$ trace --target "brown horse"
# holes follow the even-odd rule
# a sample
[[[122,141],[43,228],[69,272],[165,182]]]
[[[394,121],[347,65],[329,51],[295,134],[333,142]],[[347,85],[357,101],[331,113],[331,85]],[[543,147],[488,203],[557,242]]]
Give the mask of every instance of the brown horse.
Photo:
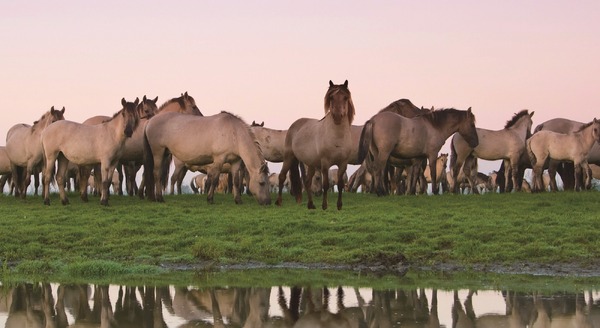
[[[56,161],[58,160],[56,178],[62,203],[64,205],[70,203],[65,193],[65,185],[64,181],[69,161],[80,166],[100,165],[102,179],[101,204],[108,205],[109,187],[112,181],[113,173],[122,153],[126,139],[132,135],[139,121],[136,108],[139,103],[138,97],[134,102],[127,102],[123,97],[121,104],[123,108],[113,116],[111,120],[100,124],[88,125],[65,120],[59,121],[49,126],[42,132],[41,137],[45,165],[43,174],[44,196],[44,204],[50,205],[49,192],[49,186]],[[82,201],[87,201],[87,193],[81,192]],[[81,186],[88,181],[80,182]]]
[[[327,208],[327,195],[329,188],[328,170],[333,165],[338,165],[338,196],[337,207],[339,211],[342,207],[342,191],[344,187],[343,176],[346,171],[352,148],[351,125],[355,115],[355,111],[348,85],[347,79],[344,84],[336,85],[329,80],[329,87],[325,95],[324,102],[325,117],[320,120],[307,118],[298,119],[289,127],[285,140],[285,148],[283,165],[279,177],[279,187],[277,205],[282,205],[282,191],[288,170],[290,174],[291,188],[298,204],[302,201],[301,183],[298,164],[303,163],[308,167],[305,179],[305,188],[307,192],[309,209],[314,209],[313,196],[311,188],[312,180],[316,170],[321,172],[323,184],[322,210]]]
[[[593,146],[600,141],[600,122],[594,118],[593,121],[584,125],[575,132],[564,134],[546,130],[539,131],[533,135],[527,142],[527,149],[533,169],[533,191],[537,192],[543,190],[542,174],[544,166],[549,160],[568,161],[573,162],[575,169],[574,177],[575,179],[575,191],[579,191],[583,188],[581,183],[582,169],[585,169],[586,175],[586,181],[585,185],[591,184],[591,170],[588,163],[588,156]]]
[[[512,185],[516,191],[521,190],[517,180],[519,171],[519,160],[526,151],[526,141],[531,135],[532,117],[534,112],[529,113],[528,110],[522,110],[514,115],[506,124],[502,130],[491,130],[480,128],[476,129],[480,143],[475,147],[470,147],[469,145],[460,134],[455,134],[452,139],[451,146],[451,154],[450,165],[456,182],[460,170],[464,170],[463,165],[468,157],[473,156],[475,161],[479,158],[486,160],[503,160],[505,164],[505,190],[509,191],[509,177],[512,176]],[[470,184],[471,190],[475,190],[475,175],[464,173]],[[458,193],[458,184],[456,184],[453,192]]]
[[[148,121],[145,130],[144,146],[145,154],[144,175],[147,186],[147,193],[150,200],[163,202],[164,166],[169,165],[168,159],[169,153],[187,166],[197,166],[210,165],[207,172],[211,183],[207,198],[208,202],[212,204],[215,189],[218,183],[218,178],[223,166],[227,163],[231,164],[231,172],[238,172],[243,162],[249,172],[250,178],[249,188],[258,203],[262,205],[268,205],[271,201],[268,180],[268,168],[262,154],[248,125],[235,115],[225,112],[210,116],[195,116],[178,113],[168,113],[157,115]],[[239,188],[234,184],[234,198],[236,203],[241,203],[241,196]]]
[[[378,195],[383,195],[387,192],[383,185],[383,169],[390,159],[413,159],[417,161],[428,159],[431,170],[432,190],[433,194],[438,194],[437,178],[435,168],[438,153],[448,137],[458,131],[468,142],[471,147],[476,147],[479,143],[475,125],[475,118],[470,107],[467,111],[450,108],[437,110],[412,118],[407,118],[391,112],[380,112],[366,122],[363,130],[359,147],[359,159],[366,159],[367,168],[373,176],[376,190]]]
[[[52,106],[49,111],[43,114],[41,118],[33,123],[33,127],[27,124],[17,124],[10,128],[7,134],[6,143],[6,151],[11,163],[12,171],[12,175],[15,185],[15,195],[25,199],[27,187],[30,183],[32,174],[38,174],[41,170],[43,159],[42,145],[40,139],[40,135],[44,129],[53,123],[64,119],[65,107],[60,110],[56,110]]]

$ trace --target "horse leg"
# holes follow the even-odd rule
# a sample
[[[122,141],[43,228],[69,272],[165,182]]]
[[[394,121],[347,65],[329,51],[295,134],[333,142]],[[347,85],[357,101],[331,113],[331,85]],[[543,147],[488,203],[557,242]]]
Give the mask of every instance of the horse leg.
[[[291,152],[287,152],[283,164],[282,162],[282,167],[278,177],[278,196],[276,202],[277,207],[282,205],[282,197],[283,187],[289,171],[292,166],[296,166],[294,168],[297,172],[298,166],[298,162]],[[300,200],[302,196],[302,193],[300,190],[299,194]],[[291,194],[294,190],[289,190]]]
[[[55,168],[55,163],[56,159],[55,156],[48,156],[44,153],[45,159],[45,164],[43,170],[42,179],[42,183],[44,202],[45,205],[50,205],[49,192],[49,187],[53,175],[52,173]],[[15,189],[15,194],[17,193],[18,185]],[[17,178],[13,177],[13,181]]]
[[[241,178],[240,173],[241,175],[241,161],[238,161],[238,162],[231,164],[231,171],[230,176],[233,175],[232,189],[233,197],[234,195],[234,200],[236,204],[242,204],[241,191],[241,187],[240,189],[241,181],[240,183]]]
[[[100,165],[101,185],[102,185],[100,195],[100,201],[101,205],[108,206],[109,196],[109,189],[112,182],[112,178],[114,174],[116,164],[106,162]]]
[[[316,209],[316,208],[313,202],[312,183],[313,176],[315,175],[315,168],[309,166],[306,175],[304,183],[307,194],[308,201],[307,205],[308,209]],[[297,199],[298,201],[298,196]]]
[[[80,165],[78,170],[79,170],[80,179],[79,184],[80,197],[83,202],[88,202],[88,184],[89,178],[91,174],[91,167],[87,166]]]
[[[585,160],[585,164],[582,163],[582,167],[584,170],[585,183],[584,188],[587,190],[591,189],[592,185],[592,172],[587,160]]]
[[[65,205],[69,204],[69,201],[66,195],[65,190],[65,186],[64,182],[67,170],[68,170],[68,160],[61,153],[58,157],[58,165],[56,175],[56,179],[62,204]]]
[[[344,189],[344,175],[347,169],[347,164],[343,165],[338,165],[338,185],[337,183],[338,189],[338,194],[337,209],[340,210],[342,209],[342,192]]]
[[[575,182],[574,191],[581,191],[582,189],[582,183],[581,179],[582,175],[582,163],[574,163],[574,178]]]
[[[119,162],[116,167],[116,169],[118,173],[118,182],[119,184],[116,189],[116,193],[121,196],[123,195],[123,190],[122,188],[124,175],[123,170],[123,164],[122,166]]]
[[[330,187],[329,174],[328,175],[329,168],[327,165],[323,165],[321,169],[322,183],[323,194],[322,203],[322,208],[323,210],[327,209],[328,205],[328,203],[327,198]]]
[[[220,178],[220,170],[211,169],[208,173],[209,187],[208,193],[207,196],[207,202],[210,204],[214,204],[214,193],[218,186]]]
[[[521,191],[522,183],[522,178],[520,182],[519,179],[519,172],[520,174],[518,160],[511,160],[510,162],[511,168],[512,178],[514,190],[518,192]]]
[[[558,167],[560,164],[560,162],[552,160],[549,161],[548,169],[548,173],[550,180],[550,191],[558,191],[558,189],[556,181],[556,176]],[[542,183],[541,187],[544,188]]]

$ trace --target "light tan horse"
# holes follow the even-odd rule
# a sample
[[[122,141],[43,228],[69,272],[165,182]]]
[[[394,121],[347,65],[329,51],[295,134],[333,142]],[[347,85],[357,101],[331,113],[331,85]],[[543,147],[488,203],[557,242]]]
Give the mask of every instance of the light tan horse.
[[[146,155],[144,169],[148,199],[163,202],[163,167],[167,164],[168,155],[171,154],[188,166],[195,166],[210,165],[208,176],[212,183],[207,198],[208,202],[212,204],[214,192],[218,182],[216,178],[221,173],[222,167],[225,163],[229,163],[233,172],[240,170],[241,160],[247,168],[250,176],[249,188],[258,203],[262,205],[268,205],[271,201],[268,180],[268,168],[265,160],[248,125],[235,115],[225,112],[210,116],[194,116],[177,113],[167,113],[153,117],[146,125],[144,146]],[[238,186],[234,185],[234,198],[236,203],[241,203],[241,194]]]
[[[12,193],[13,188],[12,177],[12,169],[10,160],[6,151],[6,146],[0,146],[0,177],[1,175],[0,182],[0,193],[2,193],[7,182],[8,183]]]
[[[471,147],[460,134],[455,134],[452,139],[450,164],[456,180],[460,170],[464,170],[463,165],[469,156],[486,160],[503,160],[505,169],[505,190],[508,191],[509,179],[512,175],[512,185],[516,191],[520,191],[520,186],[517,181],[519,170],[519,159],[526,151],[526,147],[525,140],[531,136],[532,117],[534,112],[529,113],[528,110],[522,110],[514,115],[506,124],[502,130],[493,130],[477,128],[479,143],[476,147]],[[475,190],[475,178],[474,174],[469,174],[465,171],[465,176],[468,180],[472,190]],[[459,192],[455,185],[454,193]],[[471,172],[477,173],[476,169]]]
[[[334,187],[339,184],[338,183],[338,171],[340,171],[336,168],[331,168],[329,171],[329,179],[331,187],[330,188],[331,192],[335,192]],[[344,182],[343,180],[344,185],[348,185],[348,177],[347,173],[344,173],[343,178]]]
[[[556,175],[557,171],[561,176],[564,188],[572,190],[574,187],[574,171],[573,164],[569,162],[556,161],[551,159],[548,164],[548,173],[550,181],[550,190],[557,191]],[[546,130],[565,134],[574,132],[580,129],[585,123],[563,118],[555,118],[544,122],[535,127],[534,133],[539,131]],[[592,147],[588,156],[588,163],[600,165],[600,145],[595,143]],[[585,189],[589,189],[591,186],[587,185]]]
[[[127,179],[126,184],[127,191],[130,196],[134,194],[134,189],[138,189],[135,180],[135,174],[143,162],[143,127],[149,118],[153,116],[158,110],[156,104],[158,97],[154,99],[148,99],[145,94],[136,108],[137,115],[139,116],[139,122],[131,137],[126,139],[124,148],[119,163],[116,168],[121,186],[122,186],[123,178]],[[89,126],[103,123],[111,119],[111,116],[98,115],[87,119],[81,123]],[[102,182],[99,165],[96,165],[96,170],[93,172],[98,172],[94,176],[96,187],[93,189],[97,191],[101,189]],[[92,169],[91,167],[80,167],[79,174],[83,181],[87,181]],[[119,194],[122,195],[122,187],[119,187]]]
[[[207,175],[203,173],[199,173],[193,177],[190,181],[190,187],[195,194],[203,194],[205,191],[205,186]]]
[[[42,145],[40,140],[40,136],[43,130],[54,122],[64,119],[65,107],[60,110],[56,110],[52,106],[51,109],[43,114],[41,118],[33,123],[33,127],[27,124],[17,124],[10,128],[7,134],[6,143],[6,151],[11,163],[12,176],[15,184],[15,195],[25,199],[27,188],[31,181],[31,175],[35,173],[37,175],[41,170],[43,159]]]
[[[330,185],[328,175],[329,168],[334,165],[338,165],[338,193],[337,210],[342,209],[342,192],[344,188],[343,176],[346,171],[349,159],[353,148],[351,130],[351,125],[355,115],[355,111],[348,85],[347,79],[344,84],[336,85],[329,80],[329,87],[325,95],[324,102],[325,117],[320,120],[307,118],[301,118],[292,123],[286,134],[284,160],[279,177],[279,190],[276,204],[280,206],[282,202],[282,188],[288,171],[290,172],[291,190],[296,199],[297,203],[301,203],[302,197],[299,164],[303,163],[308,167],[304,185],[307,191],[308,201],[307,208],[315,209],[311,187],[313,177],[318,169],[322,173],[323,189],[322,209],[326,209],[328,205],[327,200],[327,195]]]
[[[586,181],[585,185],[591,184],[591,170],[588,164],[588,156],[594,144],[600,142],[600,122],[594,118],[593,121],[582,126],[578,131],[567,134],[558,133],[546,130],[539,131],[533,134],[531,138],[527,141],[527,149],[533,169],[533,186],[532,190],[537,192],[543,190],[542,173],[544,167],[550,159],[561,161],[568,161],[573,162],[575,169],[574,177],[575,179],[575,191],[581,190],[582,186],[581,177],[583,168],[586,173]]]
[[[264,127],[264,122],[257,124],[254,120],[250,126],[264,156],[267,161],[275,163],[281,163],[284,159],[285,137],[287,133],[287,130],[277,130]]]
[[[419,163],[424,158],[428,159],[432,174],[432,194],[438,194],[437,178],[435,168],[437,157],[447,138],[456,132],[460,133],[469,143],[473,148],[479,144],[475,126],[475,118],[470,108],[465,111],[451,108],[437,110],[412,118],[407,118],[391,112],[380,112],[366,122],[362,133],[359,151],[359,159],[366,159],[367,168],[373,177],[377,194],[382,195],[386,194],[383,180],[383,169],[391,158],[402,159],[414,159]]]
[[[66,206],[69,202],[65,192],[64,181],[69,161],[80,166],[88,166],[100,163],[100,167],[102,179],[101,204],[108,205],[109,189],[115,168],[121,156],[126,139],[132,135],[139,121],[136,109],[140,99],[136,98],[135,102],[127,102],[123,97],[121,104],[123,108],[113,116],[111,120],[100,124],[89,125],[63,120],[49,126],[43,131],[41,137],[44,154],[44,161],[45,165],[43,174],[44,194],[44,204],[50,205],[49,186],[51,174],[54,170],[55,163],[58,159],[56,178],[62,204]],[[82,201],[87,201],[87,193],[80,190]],[[79,184],[84,185],[85,181]]]

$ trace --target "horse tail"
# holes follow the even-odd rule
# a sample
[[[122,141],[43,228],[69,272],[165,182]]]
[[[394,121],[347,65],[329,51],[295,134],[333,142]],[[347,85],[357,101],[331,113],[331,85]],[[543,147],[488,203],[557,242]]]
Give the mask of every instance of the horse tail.
[[[198,188],[195,184],[196,177],[195,179],[195,177],[190,180],[190,187],[195,194],[199,193],[199,189]]]
[[[365,159],[371,143],[372,139],[373,128],[372,127],[372,123],[369,119],[365,124],[361,132],[361,134],[359,142],[358,157],[358,163],[362,163]]]
[[[154,172],[154,160],[152,152],[147,136],[146,132],[144,130],[144,153],[143,151],[144,159],[144,187],[146,190],[146,195],[149,200],[155,200],[155,186],[154,175],[153,170]],[[142,191],[139,195],[143,195]]]
[[[290,194],[298,198],[302,195],[302,188],[303,184],[300,175],[300,170],[299,166],[302,166],[302,171],[304,164],[299,162],[297,158],[294,158],[292,161],[289,172],[290,174]]]
[[[527,148],[527,152],[532,166],[535,166],[537,161],[537,159],[535,153],[532,151],[531,146],[531,142],[532,138],[531,138],[526,141]]]
[[[453,136],[451,140],[450,146],[451,150],[450,159],[450,171],[451,169],[454,174],[454,170],[458,169],[461,169],[459,168],[454,169],[457,161],[457,154],[456,149],[454,143],[454,137],[456,136]]]

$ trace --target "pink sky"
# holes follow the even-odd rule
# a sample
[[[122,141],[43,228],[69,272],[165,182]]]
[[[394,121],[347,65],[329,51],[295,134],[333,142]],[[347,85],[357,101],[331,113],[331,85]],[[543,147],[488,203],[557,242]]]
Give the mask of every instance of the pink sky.
[[[498,130],[520,109],[534,110],[534,126],[550,118],[563,117],[586,122],[597,116],[600,80],[600,2],[596,1],[320,1],[53,1],[3,1],[0,5],[0,87],[5,118],[0,122],[0,134],[4,134],[16,123],[32,123],[51,107],[66,108],[66,119],[80,122],[94,115],[110,115],[120,110],[120,98],[159,97],[159,104],[186,91],[193,96],[204,115],[210,115],[226,109],[248,121],[264,121],[267,127],[285,129],[299,117],[320,118],[323,114],[323,97],[330,79],[339,84],[348,78],[357,112],[354,124],[361,125],[380,109],[397,99],[408,98],[418,106],[473,108],[479,127]],[[496,163],[482,163],[479,170],[486,173],[498,167]]]

